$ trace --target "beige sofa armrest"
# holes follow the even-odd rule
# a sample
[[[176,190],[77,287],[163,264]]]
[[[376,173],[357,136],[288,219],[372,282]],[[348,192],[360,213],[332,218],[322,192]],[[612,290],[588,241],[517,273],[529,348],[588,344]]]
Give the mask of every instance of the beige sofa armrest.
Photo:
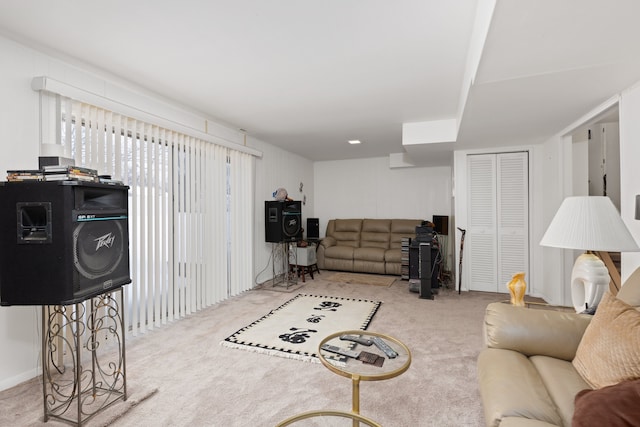
[[[317,248],[316,253],[316,258],[317,266],[320,270],[325,268],[325,250],[330,247],[336,245],[337,243],[336,239],[330,236],[325,236],[320,242]]]
[[[489,304],[486,309],[484,322],[485,346],[492,348],[508,349],[520,352],[527,356],[542,355],[553,357],[569,361],[573,359],[583,334],[592,317],[587,315],[543,309],[535,309],[520,307],[515,307],[509,304],[497,302]]]
[[[320,242],[320,246],[327,248],[333,246],[335,246],[337,243],[336,239],[330,236],[326,236],[328,237],[324,237]]]

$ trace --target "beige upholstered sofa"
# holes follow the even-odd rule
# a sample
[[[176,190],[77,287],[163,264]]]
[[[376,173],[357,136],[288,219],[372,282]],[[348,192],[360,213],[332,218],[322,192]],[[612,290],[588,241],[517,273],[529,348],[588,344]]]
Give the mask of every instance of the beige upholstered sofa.
[[[321,269],[396,275],[401,275],[401,246],[403,237],[415,238],[415,227],[421,225],[422,220],[414,219],[333,219],[328,222],[325,236],[320,243],[317,252],[317,265]]]
[[[615,297],[607,291],[594,316],[544,309],[516,307],[506,303],[491,303],[486,310],[484,326],[486,348],[481,351],[478,360],[478,378],[487,426],[511,427],[516,426],[526,427],[620,425],[640,425],[640,361],[640,288],[640,269],[629,278]],[[631,424],[617,424],[613,422],[616,417],[627,417]]]

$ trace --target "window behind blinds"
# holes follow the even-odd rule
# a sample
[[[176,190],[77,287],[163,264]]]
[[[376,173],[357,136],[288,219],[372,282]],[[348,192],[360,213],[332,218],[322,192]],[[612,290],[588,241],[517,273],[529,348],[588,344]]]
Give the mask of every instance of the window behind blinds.
[[[74,158],[76,165],[97,169],[100,175],[109,175],[129,186],[129,231],[132,284],[125,286],[125,323],[134,334],[194,312],[252,287],[253,253],[252,249],[253,227],[253,156],[181,133],[67,98],[58,95],[59,126],[58,137],[66,156]]]

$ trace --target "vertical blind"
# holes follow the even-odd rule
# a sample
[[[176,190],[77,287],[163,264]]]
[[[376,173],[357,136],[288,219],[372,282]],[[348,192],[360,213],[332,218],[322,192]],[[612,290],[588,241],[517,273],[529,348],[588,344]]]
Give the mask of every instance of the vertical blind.
[[[129,225],[130,259],[132,283],[124,287],[126,329],[135,334],[187,315],[251,288],[253,267],[253,203],[254,159],[251,155],[68,98],[56,94],[58,117],[57,136],[66,156],[74,159],[76,164],[98,170],[99,175],[109,175],[129,186]]]

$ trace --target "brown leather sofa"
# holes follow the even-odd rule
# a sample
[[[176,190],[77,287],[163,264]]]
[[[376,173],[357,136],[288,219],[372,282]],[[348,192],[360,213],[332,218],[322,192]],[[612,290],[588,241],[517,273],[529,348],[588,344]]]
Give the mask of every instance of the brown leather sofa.
[[[401,250],[402,238],[406,237],[415,238],[415,228],[422,223],[422,220],[414,219],[333,219],[328,222],[325,237],[321,240],[317,252],[317,265],[321,269],[394,275],[401,275]]]
[[[477,364],[479,384],[483,405],[486,425],[494,427],[536,427],[565,426],[578,425],[574,416],[574,399],[582,389],[594,393],[605,389],[594,390],[572,363],[577,353],[583,337],[594,316],[546,309],[515,307],[507,303],[491,303],[486,310],[484,325],[485,347],[480,353]],[[636,307],[640,305],[640,268],[627,281],[614,299]],[[593,352],[593,349],[582,343],[584,352]],[[585,425],[606,425],[598,423],[592,424],[592,420]],[[611,369],[609,364],[604,369]],[[606,414],[606,409],[599,412]],[[576,413],[576,417],[583,415]]]

